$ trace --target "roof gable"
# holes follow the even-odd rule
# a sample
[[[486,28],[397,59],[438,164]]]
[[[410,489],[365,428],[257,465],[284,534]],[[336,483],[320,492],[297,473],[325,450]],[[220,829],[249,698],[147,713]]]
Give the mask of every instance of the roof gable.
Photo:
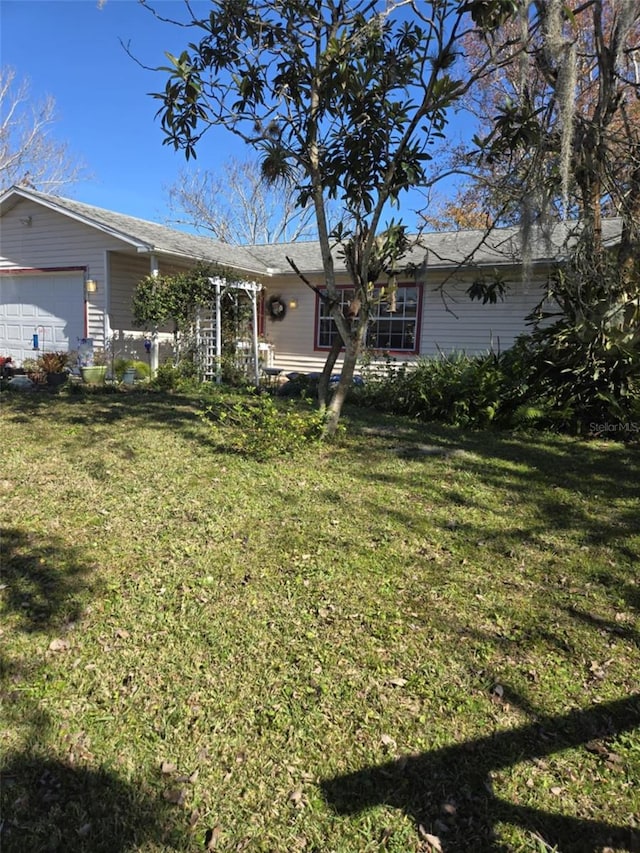
[[[34,190],[22,188],[12,188],[0,198],[0,214],[11,208],[21,199],[28,199],[114,237],[130,245],[140,252],[201,260],[256,275],[265,273],[262,265],[247,248],[219,242],[210,238],[186,233],[156,223],[107,210],[70,199],[45,194]]]

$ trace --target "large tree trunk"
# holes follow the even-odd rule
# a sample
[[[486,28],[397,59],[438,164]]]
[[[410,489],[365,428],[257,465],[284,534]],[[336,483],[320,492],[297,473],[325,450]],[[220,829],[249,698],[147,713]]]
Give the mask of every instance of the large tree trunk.
[[[342,338],[338,333],[335,337],[330,351],[325,362],[318,386],[318,403],[320,411],[325,412],[329,401],[329,389],[331,376],[338,357],[344,345]]]
[[[334,435],[336,431],[340,417],[343,405],[345,401],[349,390],[352,384],[358,353],[351,341],[345,349],[344,361],[340,379],[334,394],[328,407],[328,415],[325,427],[325,436],[330,437]]]
[[[356,329],[352,334],[345,348],[345,352],[342,371],[339,383],[328,407],[328,415],[325,427],[325,437],[330,437],[335,434],[340,417],[343,405],[352,386],[355,368],[366,336],[368,323],[365,319],[359,323]]]

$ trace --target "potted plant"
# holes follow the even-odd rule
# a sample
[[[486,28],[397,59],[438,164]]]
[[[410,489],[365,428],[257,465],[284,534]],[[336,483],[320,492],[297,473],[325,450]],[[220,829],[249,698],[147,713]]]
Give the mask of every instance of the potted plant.
[[[42,353],[37,360],[37,369],[45,375],[45,380],[49,386],[57,386],[62,384],[67,381],[68,375],[67,367],[69,360],[69,353],[64,351]]]
[[[117,358],[114,364],[114,374],[116,379],[125,385],[134,385],[137,380],[146,380],[150,378],[150,368],[144,361],[122,358]]]
[[[128,366],[124,368],[123,374],[122,381],[124,385],[134,385],[136,378],[136,368],[133,366]]]
[[[11,356],[8,357],[0,356],[0,378],[5,379],[9,379],[13,377],[15,368],[14,367],[13,361]]]
[[[92,355],[92,359],[93,363],[89,365],[83,365],[80,369],[83,381],[87,384],[94,385],[103,385],[105,381],[106,371],[107,370],[106,357],[104,350],[95,350]]]

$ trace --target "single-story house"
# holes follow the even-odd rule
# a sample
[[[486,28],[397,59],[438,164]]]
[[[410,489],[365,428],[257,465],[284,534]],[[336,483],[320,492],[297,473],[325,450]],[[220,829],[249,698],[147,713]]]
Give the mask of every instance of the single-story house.
[[[312,285],[323,288],[323,274],[318,242],[309,241],[286,244],[236,246],[61,197],[15,186],[0,196],[0,354],[20,360],[33,356],[34,333],[42,350],[75,349],[80,338],[92,338],[98,347],[111,340],[123,355],[142,357],[144,330],[136,329],[132,316],[132,296],[137,283],[148,274],[179,272],[201,260],[226,267],[263,286],[259,320],[261,336],[271,345],[273,365],[285,372],[321,370],[335,330],[319,295],[302,281],[287,262],[290,257]],[[403,360],[455,351],[474,353],[508,348],[526,328],[525,318],[540,301],[548,271],[562,248],[541,239],[534,248],[527,278],[523,278],[518,229],[512,228],[493,231],[487,239],[480,230],[424,234],[405,260],[413,265],[413,276],[399,276],[395,304],[382,303],[371,328],[370,347]],[[476,278],[498,274],[510,285],[505,300],[486,305],[469,299],[466,290]],[[336,255],[336,267],[345,302],[349,300],[348,281],[342,260]],[[279,297],[284,316],[273,319],[269,310],[270,297]],[[621,231],[619,220],[606,221],[607,237],[614,241]]]

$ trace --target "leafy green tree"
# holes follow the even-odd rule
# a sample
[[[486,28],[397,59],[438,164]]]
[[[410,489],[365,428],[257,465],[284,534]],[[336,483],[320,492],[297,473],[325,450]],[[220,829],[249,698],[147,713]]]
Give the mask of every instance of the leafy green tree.
[[[628,404],[640,396],[640,44],[640,3],[623,0],[567,0],[539,0],[530,10],[497,29],[492,36],[497,44],[515,41],[523,47],[514,63],[492,72],[474,94],[483,113],[495,118],[475,140],[478,150],[467,157],[480,171],[474,190],[484,192],[485,209],[499,219],[517,218],[521,221],[525,251],[536,226],[552,227],[565,218],[565,258],[549,281],[547,310],[533,317],[535,328],[528,355],[532,362],[535,388],[574,413],[576,422],[629,415]],[[471,68],[484,65],[488,45],[474,37],[466,56]],[[612,246],[605,238],[602,219],[607,215],[620,218],[619,240]]]
[[[183,51],[166,55],[170,64],[157,70],[168,76],[164,90],[155,94],[166,143],[194,158],[201,138],[210,128],[221,125],[257,151],[263,175],[275,182],[297,175],[299,206],[313,205],[322,257],[326,299],[345,351],[340,383],[328,407],[327,433],[334,433],[372,314],[376,278],[398,269],[407,246],[406,229],[402,222],[383,225],[384,218],[407,190],[431,185],[439,176],[430,170],[435,144],[443,138],[449,111],[483,75],[501,61],[502,48],[494,51],[469,74],[459,59],[465,35],[476,28],[489,32],[514,12],[513,0],[470,0],[466,2],[405,0],[212,0],[208,16],[197,18],[186,3],[187,19],[179,23],[196,34]],[[356,295],[348,316],[343,315],[338,297],[333,250],[343,251]],[[333,230],[328,223],[327,203],[337,199],[343,211],[340,226]],[[327,405],[326,389],[336,352],[329,356],[321,385],[320,404]]]
[[[621,261],[629,269],[640,222],[640,4],[627,0],[540,0],[530,7],[522,4],[518,14],[492,33],[492,44],[520,43],[521,49],[510,63],[491,70],[465,99],[465,106],[479,119],[480,129],[473,148],[457,152],[455,166],[473,174],[473,178],[456,206],[470,208],[498,222],[579,219],[587,242],[599,253],[603,252],[601,217],[620,216],[623,221]],[[475,67],[484,67],[492,46],[475,32],[466,37],[465,60],[472,74]]]

